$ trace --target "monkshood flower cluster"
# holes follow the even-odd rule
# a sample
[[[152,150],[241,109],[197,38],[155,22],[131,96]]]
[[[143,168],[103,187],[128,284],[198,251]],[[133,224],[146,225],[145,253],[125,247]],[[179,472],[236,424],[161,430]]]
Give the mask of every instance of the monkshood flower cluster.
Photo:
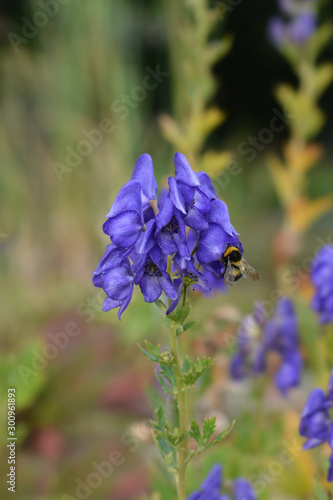
[[[299,431],[301,436],[305,437],[307,440],[303,446],[303,450],[308,450],[324,443],[328,443],[332,449],[332,452],[329,461],[330,463],[327,480],[331,482],[333,479],[333,422],[329,411],[333,406],[333,370],[330,376],[326,395],[323,390],[319,388],[314,389],[310,394],[302,414]]]
[[[213,466],[208,475],[201,485],[199,490],[192,493],[187,500],[229,500],[229,496],[226,494],[221,494],[222,482],[222,467],[218,464]],[[256,500],[255,492],[249,482],[242,478],[239,478],[234,481],[232,500]]]
[[[327,245],[320,250],[316,256],[312,264],[311,275],[311,280],[316,289],[312,304],[313,309],[319,315],[319,319],[322,324],[333,323],[333,245]]]
[[[300,353],[298,331],[298,322],[292,302],[288,297],[282,297],[277,304],[274,316],[269,320],[266,319],[262,306],[259,303],[256,307],[252,316],[246,316],[241,324],[237,334],[237,342],[238,350],[236,354],[232,357],[230,367],[230,375],[235,380],[241,380],[248,376],[261,374],[266,371],[267,363],[267,354],[271,351],[277,352],[281,358],[281,364],[275,376],[275,384],[281,393],[286,396],[288,389],[299,386],[302,368],[302,358]]]
[[[157,196],[158,187],[155,180],[152,160],[149,154],[144,154],[138,158],[131,179],[120,190],[108,214],[102,230],[112,239],[93,274],[93,282],[95,286],[103,288],[107,296],[103,304],[104,311],[119,307],[118,319],[131,302],[134,285],[139,286],[146,302],[156,302],[164,291],[169,300],[168,314],[175,308],[179,300],[184,286],[193,288],[198,287],[203,291],[207,292],[218,283],[223,283],[227,267],[229,284],[241,277],[240,261],[234,266],[229,262],[233,256],[231,251],[226,258],[225,251],[231,247],[241,260],[243,249],[237,234],[230,221],[227,205],[218,199],[211,180],[205,172],[194,173],[183,153],[176,153],[174,160],[175,166],[175,177],[168,178],[168,190],[162,190]]]
[[[312,35],[315,31],[317,27],[317,17],[314,8],[315,0],[278,0],[278,5],[283,17],[276,16],[270,19],[268,26],[268,32],[271,42],[278,47],[288,44],[292,44],[300,46],[304,44]]]

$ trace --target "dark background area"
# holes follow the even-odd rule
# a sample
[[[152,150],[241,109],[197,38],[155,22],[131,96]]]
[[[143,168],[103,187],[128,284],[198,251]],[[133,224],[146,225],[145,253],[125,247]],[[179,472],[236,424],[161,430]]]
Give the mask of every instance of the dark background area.
[[[271,16],[278,15],[278,8],[274,0],[268,2],[243,0],[235,8],[226,1],[227,11],[214,34],[216,37],[221,36],[225,31],[234,35],[234,44],[228,56],[215,66],[214,73],[220,84],[214,102],[228,111],[228,119],[224,127],[225,138],[241,131],[255,130],[267,126],[272,115],[271,109],[278,106],[273,95],[274,86],[282,81],[297,85],[297,80],[290,67],[268,40],[266,26]],[[141,51],[144,64],[153,65],[156,60],[161,61],[161,57],[167,59],[166,41],[163,30],[163,19],[159,17],[161,0],[143,0],[139,2],[132,0],[131,11],[133,29],[128,35],[129,39],[137,36],[137,44]],[[0,25],[1,47],[8,45],[7,32],[20,25],[21,17],[31,15],[30,3],[23,0],[0,0]],[[330,138],[333,132],[333,88],[330,87],[319,103],[329,117],[320,137],[331,148]],[[165,88],[159,88],[154,95],[153,112],[170,111],[170,102]],[[325,1],[321,13],[321,20],[333,20],[333,4]],[[322,53],[321,60],[333,60],[333,43]],[[38,50],[38,40],[33,40],[28,46],[30,50]],[[274,139],[279,142],[283,140],[285,134],[281,133]],[[220,17],[217,6],[220,2],[211,2]]]

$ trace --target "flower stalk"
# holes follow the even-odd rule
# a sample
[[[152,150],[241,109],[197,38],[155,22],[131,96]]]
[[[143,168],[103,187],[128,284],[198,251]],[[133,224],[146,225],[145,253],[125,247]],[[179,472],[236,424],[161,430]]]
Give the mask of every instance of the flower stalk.
[[[171,319],[169,329],[169,334],[171,354],[174,358],[174,362],[173,369],[176,381],[177,389],[176,399],[178,412],[179,426],[179,431],[180,435],[184,435],[184,439],[178,446],[177,456],[178,460],[178,469],[176,477],[178,500],[185,500],[186,496],[186,471],[188,447],[187,440],[187,416],[188,412],[187,403],[187,397],[185,388],[181,378],[182,374],[182,365],[179,350],[179,345],[177,333],[177,329],[175,324]]]

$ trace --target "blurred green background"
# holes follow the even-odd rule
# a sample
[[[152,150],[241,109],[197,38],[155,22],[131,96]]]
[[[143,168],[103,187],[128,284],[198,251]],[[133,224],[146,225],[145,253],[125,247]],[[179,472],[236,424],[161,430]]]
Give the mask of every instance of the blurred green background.
[[[148,420],[153,415],[146,387],[153,382],[153,370],[138,352],[137,341],[157,339],[163,344],[168,338],[156,307],[145,304],[138,291],[120,323],[115,312],[101,313],[103,293],[91,285],[91,276],[108,242],[100,227],[119,189],[129,178],[137,156],[148,151],[153,158],[157,181],[163,184],[172,168],[174,150],[163,137],[158,118],[165,113],[176,117],[179,112],[179,95],[188,57],[195,61],[199,51],[194,44],[191,54],[178,54],[171,34],[178,29],[185,33],[192,28],[183,18],[182,2],[154,0],[137,2],[133,0],[53,0],[47,19],[36,31],[28,24],[42,9],[40,1],[1,1],[0,6],[0,140],[1,162],[0,195],[0,238],[1,300],[0,373],[1,381],[0,434],[6,437],[7,387],[17,388],[17,499],[36,500],[78,498],[77,487],[81,485],[82,498],[125,500],[141,498],[154,485],[166,500],[174,498],[174,492],[150,438]],[[226,477],[258,475],[282,449],[282,436],[292,436],[298,426],[292,411],[305,401],[300,395],[291,406],[274,395],[275,413],[263,423],[260,437],[249,406],[239,403],[243,393],[227,380],[229,350],[224,334],[233,335],[242,314],[249,313],[255,300],[268,299],[276,287],[272,254],[273,238],[281,225],[282,213],[265,160],[268,151],[278,151],[288,132],[283,130],[249,162],[237,147],[269,124],[274,108],[279,109],[271,91],[279,81],[295,82],[291,70],[267,40],[266,22],[276,11],[275,3],[252,1],[229,8],[221,18],[215,1],[211,6],[217,20],[213,37],[219,38],[225,33],[233,35],[233,44],[227,56],[211,68],[216,87],[210,101],[227,112],[227,120],[210,135],[204,148],[234,151],[242,172],[226,181],[223,171],[217,179],[221,197],[227,202],[233,224],[240,233],[247,260],[258,270],[261,278],[257,285],[243,280],[226,294],[207,299],[196,296],[195,312],[201,321],[192,334],[195,351],[217,355],[217,364],[211,376],[212,386],[198,406],[198,414],[218,414],[221,427],[236,416],[239,420],[232,438],[190,472],[191,484],[196,487],[212,462],[223,461]],[[321,162],[309,175],[309,194],[314,197],[332,193],[333,88],[328,89],[320,104],[328,118],[320,137],[327,151]],[[309,462],[304,457],[284,469],[279,478],[270,482],[260,498],[309,498]],[[321,218],[309,231],[295,263],[313,255],[317,238],[332,234],[332,212]],[[109,475],[89,489],[86,478],[116,450],[121,454]],[[6,498],[7,449],[1,450],[1,498]],[[326,2],[322,13],[323,19],[333,15],[333,2]],[[158,85],[142,92],[147,73]],[[91,131],[99,128],[102,120],[107,132],[93,135]],[[322,56],[326,61],[333,58],[332,45]],[[138,96],[124,106],[127,94]],[[89,134],[89,146],[81,146]],[[158,68],[167,75],[157,77]]]

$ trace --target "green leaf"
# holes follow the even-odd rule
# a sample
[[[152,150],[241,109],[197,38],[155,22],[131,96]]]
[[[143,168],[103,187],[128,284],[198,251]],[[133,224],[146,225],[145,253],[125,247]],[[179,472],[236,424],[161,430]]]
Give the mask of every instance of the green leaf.
[[[145,341],[146,346],[147,350],[142,347],[138,344],[140,349],[143,353],[150,361],[155,362],[162,364],[173,364],[174,362],[174,358],[168,350],[169,349],[165,349],[162,353],[159,345],[155,347],[150,343],[151,342]]]
[[[185,356],[183,363],[182,371],[185,373],[188,372],[191,367],[191,363],[189,357],[187,356]]]
[[[190,363],[190,365],[187,371],[182,373],[184,374],[181,377],[182,382],[184,383],[185,387],[189,387],[193,385],[207,369],[211,366],[213,362],[211,358],[204,357],[201,361],[198,357],[194,363]]]
[[[216,417],[205,419],[203,426],[203,434],[201,434],[199,425],[196,421],[192,421],[190,429],[189,434],[197,443],[197,449],[194,453],[190,453],[188,457],[187,462],[196,456],[205,451],[222,442],[230,433],[235,423],[235,420],[221,432],[211,442],[210,439],[215,431],[216,427]]]
[[[219,444],[229,435],[233,428],[235,423],[235,419],[230,426],[229,424],[221,433],[218,434],[218,435],[214,440],[209,443],[206,444],[203,451],[205,451],[210,448]]]
[[[169,431],[169,427],[166,416],[165,407],[159,407],[156,411],[156,421],[152,421],[151,423],[153,430],[153,438],[156,445],[170,472],[176,472],[178,468],[177,463],[177,451],[175,447],[171,441],[177,441],[174,437]]]
[[[202,442],[202,438],[199,425],[196,421],[193,420],[191,423],[189,435],[197,442],[199,448],[200,445],[201,447]]]
[[[191,306],[189,301],[183,305],[179,311],[178,316],[178,321],[180,325],[182,325],[190,313],[191,311]]]
[[[156,377],[163,389],[166,394],[174,394],[174,390],[171,386],[166,383],[164,379],[159,373],[155,371],[155,373]]]
[[[197,320],[189,322],[183,326],[182,331],[183,332],[184,332],[193,327],[198,321],[199,320]]]
[[[216,417],[212,417],[210,418],[206,418],[203,425],[203,440],[204,442],[208,442],[211,437],[214,433],[216,428]]]
[[[167,309],[167,307],[162,300],[158,299],[155,302],[155,303],[160,309],[165,310]]]
[[[175,375],[173,370],[171,366],[169,365],[165,365],[161,366],[160,364],[160,372],[159,376],[157,377],[160,382],[161,383],[160,378],[158,377],[163,377],[167,382],[169,382],[171,388],[171,392],[169,392],[175,396],[176,396],[177,392],[177,385]],[[161,384],[164,390],[165,386]]]
[[[155,362],[159,362],[159,354],[158,356],[146,350],[139,344],[138,345],[141,351],[150,361]],[[147,346],[147,341],[146,344]]]
[[[153,434],[153,437],[155,444],[159,451],[163,459],[164,460],[169,471],[173,473],[177,472],[178,468],[177,461],[177,451],[175,447],[166,439],[160,435]]]

